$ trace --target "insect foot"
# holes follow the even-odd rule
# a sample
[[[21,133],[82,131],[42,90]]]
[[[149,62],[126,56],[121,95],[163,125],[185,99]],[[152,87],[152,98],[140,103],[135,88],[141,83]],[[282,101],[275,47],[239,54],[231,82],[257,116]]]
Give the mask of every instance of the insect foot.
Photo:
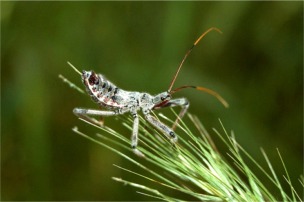
[[[145,158],[145,155],[137,149],[135,149],[137,148],[133,149],[134,154],[142,158]]]

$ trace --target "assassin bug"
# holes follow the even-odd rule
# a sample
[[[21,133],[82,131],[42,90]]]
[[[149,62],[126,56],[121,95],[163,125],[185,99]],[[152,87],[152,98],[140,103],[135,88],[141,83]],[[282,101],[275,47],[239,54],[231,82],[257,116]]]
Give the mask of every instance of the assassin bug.
[[[156,95],[150,95],[149,93],[143,92],[127,91],[119,88],[107,79],[101,74],[97,74],[93,71],[82,71],[82,73],[73,66],[72,64],[68,63],[75,71],[81,75],[82,81],[84,83],[87,92],[96,103],[102,107],[103,107],[109,110],[101,110],[77,108],[73,109],[73,113],[80,118],[87,120],[95,124],[100,125],[98,121],[88,115],[99,116],[113,116],[130,112],[134,119],[133,126],[133,130],[131,138],[131,145],[134,153],[140,156],[145,156],[137,149],[138,139],[138,134],[139,122],[138,111],[141,109],[145,119],[157,129],[161,131],[175,143],[178,140],[174,130],[180,120],[186,113],[189,107],[189,101],[185,98],[172,99],[173,94],[185,88],[193,88],[210,94],[214,96],[226,107],[228,107],[228,103],[216,92],[203,87],[186,85],[172,90],[173,86],[183,64],[186,59],[192,50],[206,34],[213,30],[222,33],[219,29],[212,27],[203,33],[194,43],[191,48],[187,51],[171,81],[168,90]],[[151,113],[152,110],[157,110],[166,107],[174,107],[179,106],[182,108],[176,120],[171,128],[161,122],[155,117]]]

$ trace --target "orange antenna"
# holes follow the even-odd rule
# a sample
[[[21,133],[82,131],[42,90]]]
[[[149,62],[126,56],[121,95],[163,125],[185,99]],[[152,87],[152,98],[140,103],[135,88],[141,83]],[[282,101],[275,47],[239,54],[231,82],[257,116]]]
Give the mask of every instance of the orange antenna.
[[[215,97],[224,105],[224,107],[228,108],[229,106],[229,105],[225,99],[221,97],[218,93],[210,89],[203,87],[197,86],[193,86],[185,85],[187,86],[182,86],[171,91],[170,94],[176,93],[177,92],[185,88],[196,88],[194,89],[199,90],[207,93],[214,96]]]
[[[177,77],[184,62],[188,56],[191,52],[192,50],[199,42],[205,35],[214,30],[220,33],[223,33],[219,29],[215,27],[212,27],[210,28],[202,34],[201,35],[195,42],[189,50],[188,50],[180,64],[171,82],[169,87],[168,92],[171,92],[173,86]]]

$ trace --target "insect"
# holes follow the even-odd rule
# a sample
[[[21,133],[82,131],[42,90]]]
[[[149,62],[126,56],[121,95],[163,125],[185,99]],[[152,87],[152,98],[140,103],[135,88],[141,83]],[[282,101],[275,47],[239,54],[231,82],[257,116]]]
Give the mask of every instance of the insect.
[[[114,116],[130,112],[134,120],[133,125],[133,129],[131,137],[131,146],[135,154],[142,157],[145,156],[137,149],[138,141],[138,134],[139,122],[138,111],[141,110],[146,120],[157,129],[161,131],[174,143],[177,141],[177,137],[174,131],[179,121],[186,113],[189,107],[189,101],[185,98],[180,98],[172,99],[173,94],[185,88],[193,88],[210,94],[214,96],[226,107],[228,107],[228,103],[216,92],[203,87],[186,85],[172,90],[174,84],[184,62],[192,50],[207,33],[214,30],[221,33],[219,29],[212,27],[200,35],[200,36],[186,53],[175,73],[167,91],[154,95],[145,92],[127,91],[120,88],[107,79],[101,74],[97,74],[93,71],[82,71],[82,73],[73,66],[72,64],[68,63],[73,69],[81,75],[82,81],[85,86],[87,92],[96,103],[100,106],[108,110],[101,110],[78,108],[73,109],[73,113],[80,118],[85,119],[95,124],[99,124],[95,119],[89,116],[100,116],[104,117],[109,116]],[[151,115],[151,111],[161,109],[167,107],[175,107],[176,105],[182,108],[177,118],[172,127],[167,126],[156,118],[155,116]]]

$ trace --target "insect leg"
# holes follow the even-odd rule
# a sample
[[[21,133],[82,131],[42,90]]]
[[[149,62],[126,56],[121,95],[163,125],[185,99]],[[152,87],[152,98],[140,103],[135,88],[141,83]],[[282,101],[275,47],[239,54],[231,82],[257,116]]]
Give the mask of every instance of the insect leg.
[[[158,120],[153,116],[149,114],[145,114],[145,119],[150,123],[156,128],[164,132],[168,138],[172,140],[174,143],[177,142],[177,137],[173,131],[172,129],[171,129],[167,126]]]
[[[153,109],[160,109],[166,107],[171,107],[180,106],[182,108],[179,114],[172,127],[172,130],[176,130],[175,129],[178,123],[183,117],[187,111],[189,107],[189,103],[187,99],[185,98],[180,98],[176,99],[173,99],[167,102],[167,103],[156,108]]]
[[[133,151],[136,155],[140,157],[144,157],[144,153],[143,155],[137,148],[138,142],[138,135],[139,119],[137,113],[133,113],[135,114],[132,114],[134,118],[133,127],[133,129],[131,139],[131,146],[133,150]]]
[[[118,112],[116,111],[106,111],[90,109],[76,108],[73,111],[74,114],[80,118],[85,120],[89,122],[99,126],[103,126],[100,122],[93,118],[88,116],[88,115],[103,116],[112,116],[118,114]]]

